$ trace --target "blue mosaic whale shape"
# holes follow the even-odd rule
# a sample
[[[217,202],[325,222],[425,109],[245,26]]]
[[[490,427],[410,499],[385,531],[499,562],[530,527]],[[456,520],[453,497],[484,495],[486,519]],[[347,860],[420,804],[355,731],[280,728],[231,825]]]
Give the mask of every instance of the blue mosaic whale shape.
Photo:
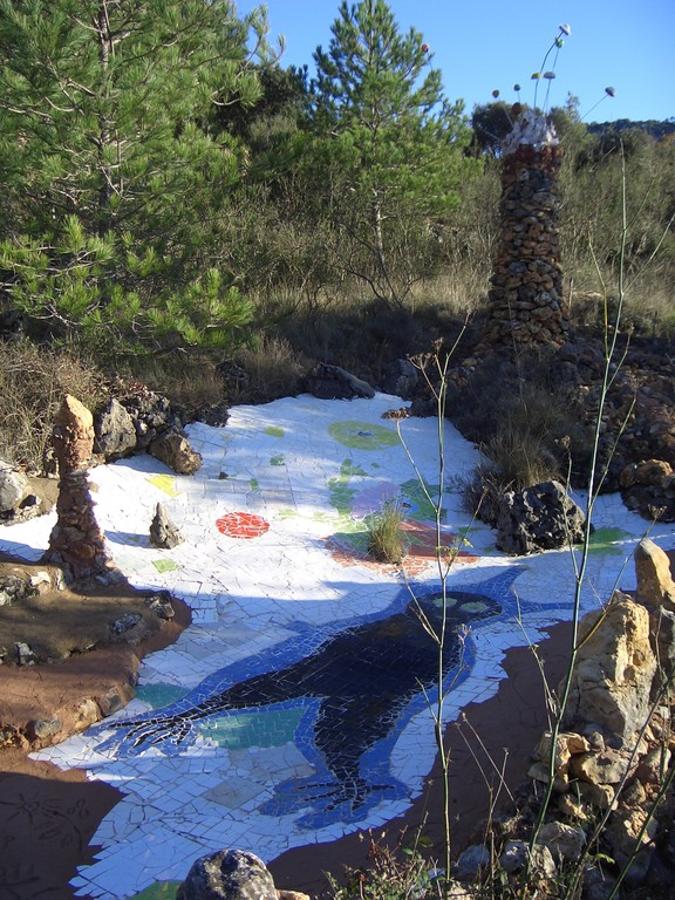
[[[117,744],[118,755],[133,755],[160,744],[166,753],[176,753],[204,721],[243,712],[299,709],[302,715],[294,737],[296,744],[313,765],[317,774],[310,779],[291,780],[281,785],[265,811],[277,815],[313,807],[322,822],[328,812],[345,821],[363,813],[363,806],[400,796],[406,789],[388,773],[388,758],[395,741],[412,716],[434,697],[438,671],[437,648],[421,621],[439,630],[444,609],[440,586],[414,588],[415,601],[406,587],[386,611],[351,622],[297,659],[298,648],[307,647],[308,627],[299,625],[300,638],[290,641],[276,657],[279,663],[272,671],[255,672],[259,657],[218,671],[173,705],[136,717],[107,724],[122,733],[108,740],[105,745]],[[469,633],[484,620],[514,613],[515,604],[511,588],[522,567],[510,567],[493,578],[456,589],[448,587],[446,611],[447,639],[442,663],[445,682],[457,683],[470,672],[475,652]],[[307,827],[316,827],[317,815],[307,814],[301,822]]]

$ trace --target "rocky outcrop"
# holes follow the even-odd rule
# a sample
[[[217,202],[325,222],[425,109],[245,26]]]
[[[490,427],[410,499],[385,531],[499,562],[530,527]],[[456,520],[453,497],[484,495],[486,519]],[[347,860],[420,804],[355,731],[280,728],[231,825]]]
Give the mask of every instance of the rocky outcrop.
[[[595,724],[601,730],[616,737],[622,747],[630,746],[640,728],[647,719],[651,687],[656,669],[656,661],[650,642],[650,626],[648,610],[617,590],[604,611],[587,615],[582,621],[580,628],[581,644],[573,676],[565,723]]]
[[[400,397],[405,400],[411,400],[420,381],[419,371],[413,363],[406,359],[397,359],[385,367],[382,385],[383,392]]]
[[[58,519],[50,535],[49,548],[45,556],[45,561],[61,565],[69,581],[94,576],[111,576],[113,570],[106,553],[103,535],[96,520],[93,502],[88,487],[87,468],[93,451],[94,431],[92,414],[74,397],[67,395],[63,401],[55,420],[52,442],[58,459],[60,473],[59,494],[56,506]]]
[[[166,509],[162,503],[157,503],[155,513],[149,529],[150,541],[152,545],[161,549],[171,549],[182,543],[183,538],[178,528],[171,520]]]
[[[193,864],[177,893],[177,900],[255,900],[277,900],[277,893],[272,876],[262,861],[252,853],[240,850],[223,850],[214,854],[202,857]]]
[[[672,577],[670,567],[670,562],[667,554],[650,539],[642,539],[635,552],[635,563],[637,583],[637,599],[651,610],[657,612],[664,608],[671,612],[675,612],[675,582]]]
[[[150,444],[148,451],[151,455],[163,462],[177,473],[183,475],[192,475],[201,467],[203,460],[200,454],[192,449],[189,442],[185,436],[179,432],[174,430],[163,433]]]
[[[126,455],[134,451],[137,445],[137,436],[134,421],[129,413],[121,403],[115,398],[111,398],[109,402],[97,413],[94,419],[95,437],[95,451],[104,455],[107,460],[112,460]]]
[[[506,552],[519,555],[548,549],[557,549],[582,540],[584,532],[585,515],[575,502],[568,496],[564,488],[558,481],[548,481],[517,491],[506,492],[500,502],[497,517],[497,547]]]
[[[322,399],[338,399],[371,398],[375,395],[374,389],[366,382],[337,366],[319,362],[314,368],[304,379],[304,391]]]
[[[5,575],[0,575],[0,607],[5,606],[11,606],[38,594],[38,588],[32,584],[30,578],[22,578],[16,575],[9,574]]]
[[[646,518],[666,522],[675,521],[675,474],[670,463],[660,459],[651,459],[641,462],[628,465],[622,471],[619,480],[624,501],[628,507],[636,511]]]

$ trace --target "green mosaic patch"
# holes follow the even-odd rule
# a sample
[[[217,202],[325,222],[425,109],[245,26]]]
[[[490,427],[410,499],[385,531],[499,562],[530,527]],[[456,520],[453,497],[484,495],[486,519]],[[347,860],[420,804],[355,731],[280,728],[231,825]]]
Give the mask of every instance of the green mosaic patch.
[[[136,697],[144,702],[149,704],[153,709],[161,708],[176,702],[189,693],[189,690],[176,685],[164,683],[157,683],[140,686],[136,691]]]
[[[253,747],[277,747],[293,741],[297,729],[304,714],[304,710],[300,708],[289,709],[269,710],[262,716],[255,712],[224,716],[203,724],[199,729],[202,734],[215,742],[220,746],[232,750]]]
[[[156,882],[133,896],[135,900],[175,900],[176,895],[178,888],[182,882],[178,881],[163,881]]]
[[[589,552],[598,555],[607,555],[622,554],[624,551],[622,544],[626,539],[631,537],[631,534],[619,528],[608,528],[598,528],[593,531],[590,538]]]
[[[269,461],[271,466],[283,466],[285,463],[285,458],[283,454],[277,454],[279,455],[272,456]]]
[[[402,484],[400,490],[403,498],[410,506],[410,511],[406,511],[406,517],[422,521],[434,521],[436,517],[436,510],[434,506],[429,500],[418,479],[414,478]],[[439,484],[430,484],[425,481],[426,490],[432,499],[438,498]],[[441,509],[441,520],[445,520],[445,511]]]
[[[171,559],[157,559],[152,561],[152,564],[159,573],[166,573],[178,570],[182,567]]]
[[[264,431],[265,434],[272,437],[281,438],[285,436],[285,432],[283,428],[276,426],[267,426]]]
[[[395,446],[399,444],[398,434],[390,429],[380,425],[352,420],[333,422],[329,427],[329,435],[345,446],[355,449],[371,451],[390,446]]]
[[[259,482],[256,478],[252,477],[249,482],[250,490],[252,492],[259,492],[260,488]]]

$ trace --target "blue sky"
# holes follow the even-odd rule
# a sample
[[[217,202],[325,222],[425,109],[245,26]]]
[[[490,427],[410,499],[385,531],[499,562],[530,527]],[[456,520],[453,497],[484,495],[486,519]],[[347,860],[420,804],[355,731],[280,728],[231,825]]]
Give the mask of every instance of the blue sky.
[[[503,0],[389,0],[401,28],[413,27],[422,32],[434,55],[433,64],[442,70],[447,95],[452,99],[463,98],[469,113],[475,103],[489,102],[492,89],[501,89],[503,99],[516,100],[511,87],[517,80],[523,87],[523,100],[531,100],[530,74],[539,68],[542,57],[556,33],[559,22],[571,23],[572,33],[560,54],[551,100],[554,105],[565,101],[568,91],[580,97],[582,114],[599,100],[608,84],[616,88],[616,98],[603,101],[588,117],[587,122],[620,118],[643,119],[664,119],[675,115],[674,87],[675,83],[675,2],[671,0],[591,0],[568,2],[553,0],[510,2]],[[339,0],[267,0],[271,38],[283,33],[287,46],[281,62],[286,65],[307,63],[313,71],[312,53],[318,44],[329,45],[331,24],[336,16]],[[236,5],[242,14],[259,5],[253,0],[239,0]]]

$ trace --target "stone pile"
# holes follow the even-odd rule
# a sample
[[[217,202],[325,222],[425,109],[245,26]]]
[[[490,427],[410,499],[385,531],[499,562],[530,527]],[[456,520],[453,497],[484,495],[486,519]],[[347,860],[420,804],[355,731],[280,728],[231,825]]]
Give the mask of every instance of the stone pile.
[[[225,849],[210,855],[205,856],[195,861],[177,892],[177,900],[215,900],[220,897],[224,900],[310,900],[306,894],[292,891],[277,890],[271,874],[261,859],[251,852],[235,849]]]
[[[484,337],[487,343],[512,348],[517,345],[562,344],[565,339],[565,319],[562,309],[562,276],[558,227],[559,197],[557,182],[561,153],[554,131],[544,117],[535,117],[528,123],[526,112],[517,123],[505,146],[501,173],[502,193],[500,204],[500,237],[491,280],[489,318]]]
[[[52,442],[58,460],[60,474],[59,493],[56,507],[58,518],[50,536],[49,547],[44,560],[61,566],[68,580],[73,581],[94,576],[110,575],[113,570],[105,549],[103,535],[97,523],[88,484],[87,469],[92,456],[94,437],[93,417],[89,410],[74,397],[67,395],[64,399],[55,420]]]

